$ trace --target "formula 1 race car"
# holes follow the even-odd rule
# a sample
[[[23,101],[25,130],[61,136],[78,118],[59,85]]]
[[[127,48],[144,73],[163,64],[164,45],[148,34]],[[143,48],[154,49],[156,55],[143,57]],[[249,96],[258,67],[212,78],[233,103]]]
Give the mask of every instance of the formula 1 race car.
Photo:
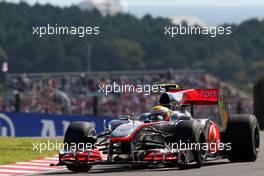
[[[201,167],[205,161],[227,158],[230,162],[241,162],[256,161],[260,145],[259,128],[258,122],[255,116],[251,114],[239,115],[229,115],[228,110],[227,97],[224,90],[216,89],[179,89],[172,85],[164,85],[166,91],[161,94],[159,101],[159,105],[152,108],[150,112],[144,113],[137,117],[131,117],[128,115],[122,115],[117,119],[111,120],[108,124],[104,123],[104,132],[97,135],[93,124],[89,122],[72,122],[67,129],[64,139],[64,143],[70,145],[82,145],[90,144],[88,148],[83,149],[71,149],[67,148],[59,153],[59,163],[56,165],[65,165],[70,170],[74,172],[85,172],[90,170],[93,165],[114,164],[145,165],[153,165],[158,164],[166,166],[174,166],[183,169],[196,167]]]

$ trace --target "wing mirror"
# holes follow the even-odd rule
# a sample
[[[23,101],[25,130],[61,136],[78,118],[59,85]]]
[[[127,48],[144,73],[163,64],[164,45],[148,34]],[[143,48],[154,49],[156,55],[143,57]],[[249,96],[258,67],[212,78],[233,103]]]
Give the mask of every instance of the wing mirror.
[[[131,119],[129,115],[121,115],[117,118],[119,118],[119,120],[130,120]]]
[[[103,123],[103,127],[105,132],[107,132],[109,130],[106,120],[104,120]]]

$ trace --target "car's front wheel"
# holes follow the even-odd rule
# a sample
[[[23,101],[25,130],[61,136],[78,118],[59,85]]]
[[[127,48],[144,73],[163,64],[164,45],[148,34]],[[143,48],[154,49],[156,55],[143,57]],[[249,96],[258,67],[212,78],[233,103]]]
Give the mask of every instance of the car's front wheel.
[[[180,169],[194,168],[199,168],[203,165],[205,156],[206,155],[206,151],[204,151],[202,146],[206,143],[206,140],[202,126],[197,122],[192,120],[188,121],[183,121],[178,124],[177,123],[175,134],[178,145],[179,147],[182,143],[185,146],[192,146],[191,149],[187,148],[187,150],[191,151],[191,152],[193,156],[193,160],[196,164],[189,165],[189,163],[178,163],[178,165]],[[192,147],[195,146],[197,147]]]
[[[64,146],[68,148],[65,150],[69,150],[71,145],[80,146],[86,146],[88,143],[92,145],[96,142],[96,132],[94,127],[91,123],[87,122],[84,122],[79,121],[75,122],[72,122],[67,129],[66,132],[64,139]],[[87,172],[93,167],[90,165],[80,165],[70,164],[66,164],[67,169],[74,172]],[[83,145],[78,145],[81,144]]]

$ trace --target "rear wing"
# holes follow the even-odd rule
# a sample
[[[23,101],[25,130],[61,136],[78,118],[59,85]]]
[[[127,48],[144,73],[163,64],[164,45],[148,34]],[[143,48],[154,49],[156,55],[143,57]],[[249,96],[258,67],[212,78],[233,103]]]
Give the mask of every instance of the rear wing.
[[[219,94],[219,89],[180,89],[176,90],[167,91],[170,92],[173,99],[177,97],[177,102],[178,100],[180,104],[195,104],[204,105],[213,104],[217,104],[219,99],[218,100]]]
[[[160,87],[163,88],[166,93],[170,94],[169,96],[172,101],[176,101],[182,104],[187,104],[191,103],[191,102],[196,104],[199,103],[204,104],[202,103],[209,104],[214,104],[218,102],[219,90],[220,89],[180,89],[180,86],[177,84],[172,84],[168,83],[170,84],[159,84]]]
[[[226,91],[222,89],[171,89],[173,90],[168,90],[165,92],[161,94],[159,101],[160,104],[169,108],[172,109],[177,105],[186,105],[186,104],[190,105],[192,109],[193,109],[195,105],[217,105],[218,107],[219,114],[221,118],[223,128],[226,128],[227,123],[228,119],[228,104]]]

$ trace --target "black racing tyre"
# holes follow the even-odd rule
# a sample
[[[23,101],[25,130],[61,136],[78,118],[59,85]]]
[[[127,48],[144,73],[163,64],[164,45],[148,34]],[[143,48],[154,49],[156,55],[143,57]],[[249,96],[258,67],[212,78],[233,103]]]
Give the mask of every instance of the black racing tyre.
[[[83,164],[82,166],[76,165],[66,164],[67,169],[73,172],[88,172],[92,167],[92,165],[87,166],[87,165],[84,166]]]
[[[87,122],[75,121],[77,122],[72,122],[67,129],[64,138],[64,144],[69,144],[63,146],[67,146],[67,150],[69,150],[72,145],[78,146],[78,144],[85,144],[82,146],[84,146],[89,143],[93,145],[96,141],[97,137],[96,132],[94,127],[91,123]],[[92,166],[86,165],[80,165],[66,164],[66,166],[70,171],[77,172],[86,172],[90,170]]]
[[[179,146],[180,140],[182,144],[183,143],[191,145],[196,144],[200,145],[201,146],[194,149],[194,146],[192,151],[191,149],[193,155],[195,164],[190,165],[186,164],[178,164],[178,167],[181,169],[194,168],[200,168],[204,163],[204,158],[207,152],[202,150],[203,143],[204,145],[206,142],[206,137],[205,137],[203,128],[197,121],[193,120],[190,120],[186,121],[181,121],[181,122],[177,124],[175,132],[176,141],[178,144]]]
[[[257,118],[253,115],[246,114],[244,115],[234,115],[230,117],[228,122],[227,129],[227,136],[228,140],[231,144],[231,149],[228,153],[228,158],[230,162],[251,162],[256,160],[259,151],[260,143],[260,131],[258,122]]]

